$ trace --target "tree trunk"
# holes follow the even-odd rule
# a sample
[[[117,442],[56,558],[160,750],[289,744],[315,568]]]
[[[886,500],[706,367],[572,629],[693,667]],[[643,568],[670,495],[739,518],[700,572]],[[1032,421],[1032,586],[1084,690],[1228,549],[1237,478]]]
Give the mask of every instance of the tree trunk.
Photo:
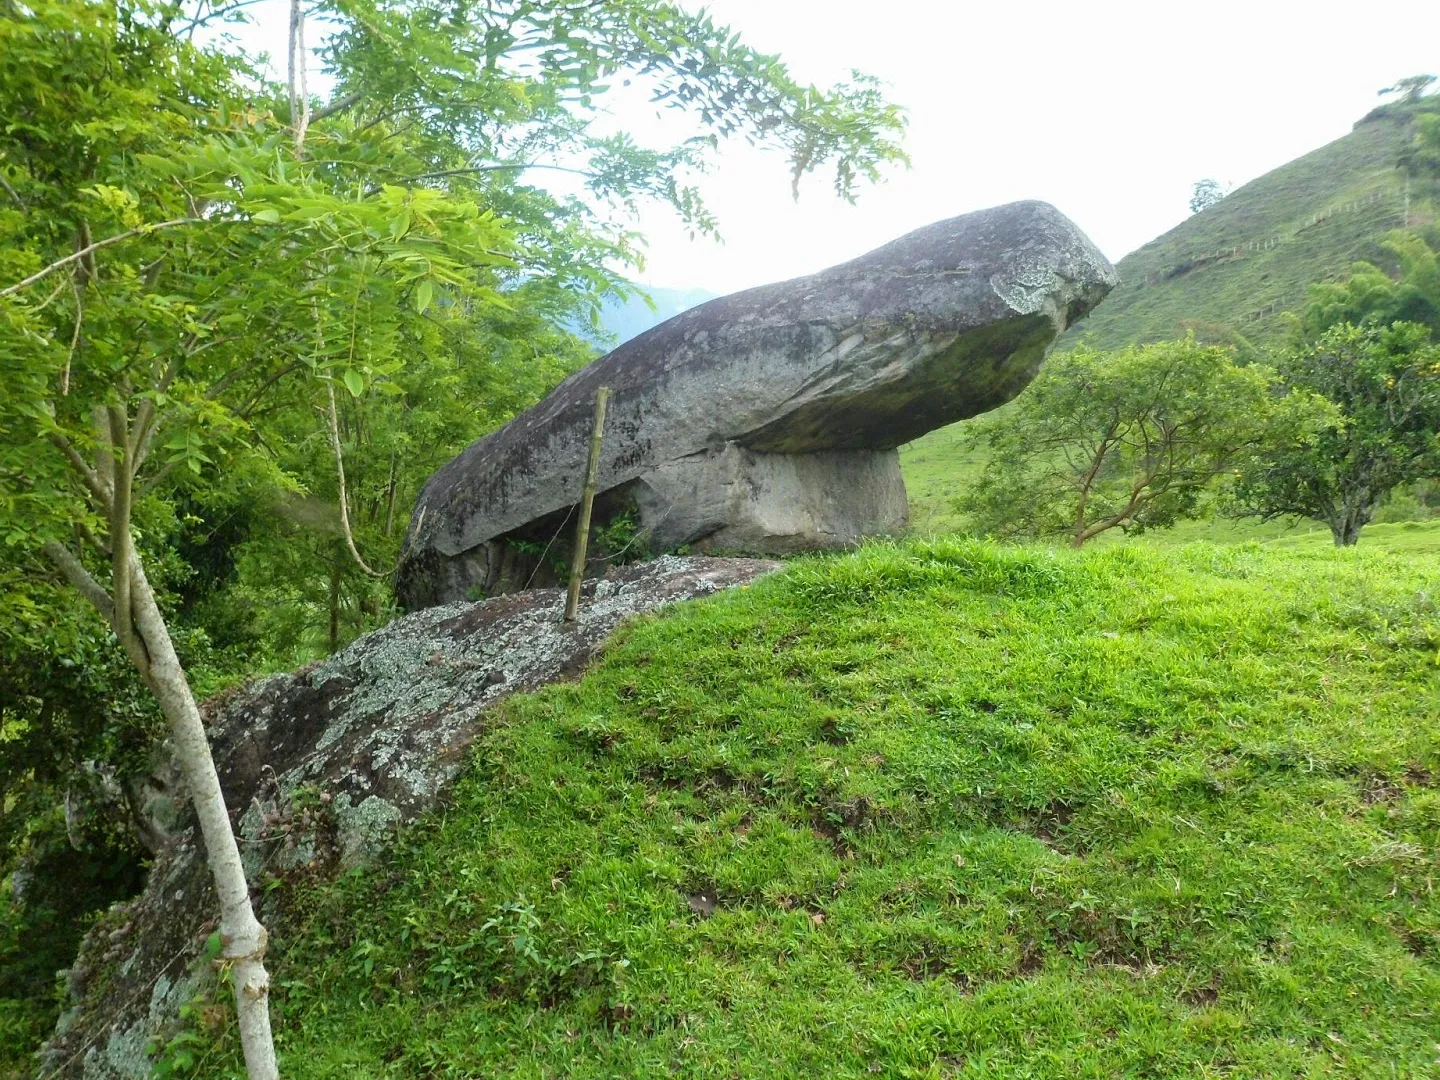
[[[328,650],[331,655],[338,650],[341,576],[340,553],[337,551],[332,554],[329,583],[329,627]]]
[[[138,559],[132,556],[132,594],[136,629],[144,642],[150,659],[149,683],[169,724],[175,755],[187,782],[203,836],[208,862],[221,907],[220,932],[223,945],[222,957],[230,967],[244,1059],[249,1080],[279,1080],[268,1011],[269,977],[264,965],[267,935],[254,913],[240,855],[200,715],[183,668],[176,655],[169,632]]]
[[[388,484],[387,485],[384,534],[388,540],[393,534],[395,503],[397,481],[397,471],[398,451],[392,450],[390,461]]]
[[[1331,522],[1332,534],[1335,546],[1340,547],[1354,546],[1358,541],[1362,525],[1347,516],[1343,519]]]
[[[1368,491],[1360,491],[1344,499],[1337,511],[1332,513],[1328,521],[1331,528],[1335,546],[1340,547],[1354,546],[1358,541],[1361,530],[1370,520],[1373,515],[1378,499],[1371,499]]]

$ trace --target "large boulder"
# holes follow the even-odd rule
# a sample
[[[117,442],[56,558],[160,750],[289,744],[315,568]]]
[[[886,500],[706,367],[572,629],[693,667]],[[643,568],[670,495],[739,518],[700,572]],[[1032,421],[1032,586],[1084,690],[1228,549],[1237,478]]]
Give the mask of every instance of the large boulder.
[[[1094,307],[1118,281],[1112,266],[1075,225],[1050,205],[1031,200],[940,221],[823,273],[715,299],[655,327],[571,376],[541,403],[468,448],[430,478],[414,509],[398,582],[401,600],[410,609],[523,585],[535,576],[535,548],[555,537],[580,495],[596,392],[603,385],[613,390],[599,473],[597,521],[630,510],[652,546],[773,553],[839,545],[904,528],[907,508],[896,448],[935,428],[987,411],[1013,398],[1033,377],[1055,337]]]

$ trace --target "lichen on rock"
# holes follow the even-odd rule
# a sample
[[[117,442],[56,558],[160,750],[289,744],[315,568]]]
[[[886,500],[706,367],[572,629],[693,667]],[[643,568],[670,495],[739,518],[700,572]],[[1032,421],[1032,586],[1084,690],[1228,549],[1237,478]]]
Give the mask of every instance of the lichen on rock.
[[[562,624],[563,592],[553,588],[436,607],[397,620],[323,661],[289,675],[268,677],[206,708],[212,748],[253,889],[267,873],[333,874],[377,855],[395,828],[434,806],[468,760],[468,751],[494,705],[508,694],[579,674],[612,630],[634,615],[752,581],[778,567],[773,561],[669,556],[616,570],[592,583],[578,623]],[[72,1001],[41,1055],[45,1076],[134,1079],[151,1074],[146,1045],[172,1028],[179,1010],[213,979],[204,949],[216,906],[197,831],[183,825],[158,855],[143,893],[106,913],[87,936],[67,979]]]

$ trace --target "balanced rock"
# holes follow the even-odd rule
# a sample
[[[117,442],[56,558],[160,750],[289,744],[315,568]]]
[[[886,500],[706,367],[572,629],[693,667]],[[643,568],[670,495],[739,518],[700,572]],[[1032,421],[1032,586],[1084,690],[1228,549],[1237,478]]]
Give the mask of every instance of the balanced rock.
[[[630,511],[649,547],[775,554],[833,546],[904,529],[908,509],[896,448],[931,430],[990,410],[1014,397],[1031,380],[1057,335],[1093,308],[1118,281],[1112,266],[1076,226],[1050,205],[1029,200],[961,216],[922,228],[848,263],[806,277],[718,298],[666,321],[570,376],[545,400],[464,451],[432,476],[415,504],[397,585],[401,600],[409,609],[522,586],[535,577],[537,547],[554,538],[580,498],[596,392],[603,385],[612,388],[597,487],[596,520]]]

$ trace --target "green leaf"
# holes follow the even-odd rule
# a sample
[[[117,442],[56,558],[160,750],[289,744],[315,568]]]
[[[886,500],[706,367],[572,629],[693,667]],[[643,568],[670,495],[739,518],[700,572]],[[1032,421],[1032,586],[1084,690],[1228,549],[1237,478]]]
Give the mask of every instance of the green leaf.
[[[345,385],[353,397],[360,398],[364,388],[364,380],[360,373],[352,369],[347,369],[342,376]]]
[[[272,224],[276,224],[281,220],[280,215],[278,210],[271,208],[258,211],[252,215],[252,219],[257,222]]]
[[[433,295],[433,283],[427,279],[421,281],[414,292],[414,304],[417,312],[422,313],[427,309],[431,302]]]

